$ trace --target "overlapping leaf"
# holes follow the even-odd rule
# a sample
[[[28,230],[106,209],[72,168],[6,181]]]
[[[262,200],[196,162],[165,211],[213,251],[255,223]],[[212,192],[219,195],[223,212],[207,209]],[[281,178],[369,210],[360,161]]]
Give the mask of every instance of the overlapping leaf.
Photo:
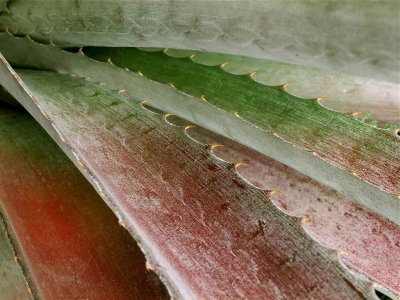
[[[27,113],[8,108],[0,103],[0,206],[7,223],[7,230],[12,238],[16,254],[15,258],[23,267],[28,278],[31,291],[35,297],[46,299],[138,299],[146,298],[153,299],[169,299],[167,292],[154,273],[146,271],[144,256],[130,235],[119,225],[117,219],[103,202],[90,185],[38,124]],[[25,285],[22,290],[0,294],[1,299],[20,299],[29,292]],[[0,287],[12,280],[10,272],[9,280],[1,282]]]
[[[0,80],[41,123],[82,171],[132,234],[140,241],[150,261],[148,267],[155,270],[166,283],[173,296],[222,297],[282,297],[293,298],[372,297],[370,286],[338,265],[337,257],[313,242],[295,220],[286,217],[267,201],[270,196],[283,210],[302,216],[308,231],[323,235],[325,229],[336,224],[336,231],[330,228],[327,235],[339,234],[343,226],[361,226],[347,210],[342,224],[321,222],[322,209],[339,207],[316,203],[311,210],[297,210],[290,207],[293,199],[268,188],[266,194],[247,185],[232,169],[242,164],[221,164],[208,154],[217,145],[194,146],[156,116],[149,117],[140,107],[132,107],[128,100],[146,97],[147,104],[175,113],[282,161],[351,196],[396,222],[400,223],[400,183],[397,175],[400,170],[398,132],[373,129],[344,115],[326,110],[311,101],[297,99],[283,92],[284,87],[262,87],[254,82],[256,73],[252,72],[249,77],[228,75],[218,68],[200,66],[188,60],[168,58],[161,54],[144,54],[134,49],[122,54],[116,50],[90,49],[90,54],[111,64],[107,65],[18,39],[1,37],[0,46],[15,65],[44,68],[79,75],[131,97],[125,98],[81,79],[34,71],[20,71],[24,81],[4,62]],[[245,54],[325,67],[398,82],[399,59],[398,2],[370,4],[297,2],[288,9],[283,2],[257,2],[175,1],[127,2],[117,1],[60,1],[43,4],[42,0],[9,2],[0,0],[0,28],[19,35],[29,33],[37,38],[64,45],[134,45],[192,48]],[[398,249],[395,226],[358,206],[356,216],[366,216],[362,232],[384,229],[384,252]],[[375,268],[376,260],[366,265],[353,255],[340,254],[372,277],[396,290],[396,274],[389,279]],[[296,180],[290,182],[307,191],[317,183],[301,183],[301,175],[294,173]],[[344,240],[333,239],[330,245],[339,251],[347,246]],[[138,75],[117,68],[111,62],[116,52],[119,66],[132,68]],[[19,44],[27,44],[32,52],[14,48]],[[288,188],[283,182],[271,180],[275,187]],[[357,35],[346,34],[350,25],[357,29]],[[283,286],[283,279],[288,273],[291,286]],[[384,118],[397,121],[396,111]],[[375,243],[374,239],[363,239],[363,243]],[[274,170],[283,176],[274,161]],[[259,159],[260,166],[265,167],[265,160]],[[360,256],[371,252],[358,250]],[[259,172],[254,172],[255,178],[262,178]],[[302,26],[289,26],[294,21]],[[391,34],[390,40],[382,32]],[[160,85],[149,78],[169,86]]]
[[[166,47],[184,49],[192,49],[246,55],[340,70],[365,76],[399,82],[398,70],[400,66],[398,18],[399,1],[338,1],[334,2],[318,1],[293,1],[289,2],[276,0],[237,1],[222,1],[210,0],[194,1],[180,0],[176,1],[158,0],[154,1],[94,0],[77,1],[63,0],[54,1],[40,0],[15,0],[8,3],[8,11],[0,16],[0,28],[20,35],[30,34],[36,38],[46,40],[52,39],[57,44],[79,46],[87,45],[106,46],[125,46]]]
[[[197,127],[189,129],[188,134],[196,140],[206,144],[221,145],[213,149],[214,154],[225,161],[241,163],[238,173],[253,184],[263,189],[274,187],[276,191],[271,194],[271,200],[282,210],[291,215],[298,216],[307,216],[307,222],[303,225],[308,233],[321,244],[331,249],[337,249],[343,261],[364,274],[392,290],[400,294],[400,257],[392,253],[400,253],[400,227],[378,215],[370,210],[357,204],[350,199],[326,187],[296,171],[282,164],[230,140]],[[177,125],[179,121],[175,116],[168,116],[168,121]]]
[[[251,187],[237,176],[230,165],[221,164],[211,157],[204,147],[189,141],[182,130],[167,125],[160,116],[144,111],[140,104],[82,79],[41,71],[18,71],[21,78],[3,63],[1,83],[29,110],[54,138],[91,182],[127,228],[139,241],[153,269],[165,280],[172,295],[185,297],[306,298],[357,299],[372,296],[372,290],[365,282],[349,273],[340,263],[336,256],[313,241],[302,229],[297,220],[286,216],[270,202],[265,192]]]
[[[65,53],[50,46],[38,45],[26,40],[3,36],[0,41],[2,50],[10,61],[16,65],[56,70],[63,73],[72,73],[87,77],[132,96],[150,100],[150,105],[175,113],[187,119],[242,143],[274,158],[337,190],[343,192],[385,216],[398,223],[400,204],[398,197],[399,187],[399,142],[394,131],[387,131],[366,125],[347,115],[327,110],[313,101],[294,97],[277,88],[261,85],[244,76],[231,75],[218,68],[199,65],[188,60],[168,57],[161,53],[148,53],[132,49],[92,49],[90,53],[100,59],[112,54],[116,63],[136,68],[147,76],[165,83],[173,82],[178,89],[192,94],[192,97],[167,86],[153,82],[139,75],[88,59],[84,56]],[[203,94],[208,102],[198,100]],[[22,45],[28,46],[28,53]]]
[[[337,111],[346,112],[354,115],[374,126],[374,121],[379,121],[378,126],[386,126],[390,123],[400,125],[400,96],[398,92],[400,88],[399,84],[360,77],[314,68],[268,60],[232,55],[196,51],[169,49],[158,49],[159,51],[164,50],[167,55],[180,58],[190,57],[194,61],[201,64],[212,66],[224,65],[223,69],[232,74],[249,74],[255,71],[252,77],[257,82],[271,86],[278,86],[288,82],[284,89],[289,93],[302,98],[314,98],[322,97],[319,103],[325,107]],[[154,48],[142,49],[148,51],[158,51]]]
[[[178,90],[198,98],[225,112],[233,114],[207,115],[191,107],[191,103],[169,104],[173,101],[163,100],[170,105],[160,104],[165,109],[183,116],[189,120],[234,139],[293,167],[314,178],[351,196],[396,222],[400,223],[400,203],[398,196],[400,189],[400,141],[395,131],[387,131],[365,125],[348,115],[328,110],[320,106],[318,102],[311,99],[301,99],[286,93],[282,88],[266,86],[253,81],[252,76],[235,76],[225,72],[219,67],[210,67],[197,64],[188,59],[182,59],[167,57],[162,52],[154,53],[143,52],[135,49],[106,49],[92,48],[87,50],[89,56],[105,61],[109,58],[117,65],[141,72],[144,76],[162,83],[170,84]]]
[[[14,299],[19,300],[32,299],[31,295],[28,291],[28,287],[24,276],[18,262],[14,260],[14,256],[13,249],[6,235],[4,225],[0,232],[0,268],[1,272],[0,277],[0,295],[5,299]]]

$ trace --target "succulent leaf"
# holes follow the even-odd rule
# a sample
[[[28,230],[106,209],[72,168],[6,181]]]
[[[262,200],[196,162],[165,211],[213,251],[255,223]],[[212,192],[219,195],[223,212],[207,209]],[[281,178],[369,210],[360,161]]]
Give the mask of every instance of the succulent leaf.
[[[188,120],[235,140],[290,166],[315,179],[353,198],[396,223],[400,223],[398,191],[400,183],[397,175],[400,171],[399,141],[394,132],[372,127],[362,123],[351,116],[325,109],[313,101],[292,96],[277,88],[258,84],[246,76],[237,76],[227,73],[219,68],[200,65],[188,59],[171,58],[161,53],[150,53],[132,49],[106,49],[94,48],[86,50],[98,59],[113,62],[106,57],[113,55],[116,64],[140,72],[138,74],[118,68],[109,63],[105,64],[89,59],[80,52],[73,54],[61,51],[51,46],[37,44],[30,40],[11,37],[6,38],[4,34],[0,40],[0,48],[13,65],[53,70],[63,73],[71,73],[90,78],[109,88],[123,91],[128,95],[150,100],[149,105],[178,115]],[[185,94],[168,86],[151,81],[147,77],[164,83],[177,82],[174,86],[191,95]],[[25,52],[22,45],[26,45],[31,51]],[[240,112],[236,116],[231,112]],[[248,117],[250,123],[242,117]],[[221,87],[217,89],[215,82]]]
[[[0,282],[0,298],[156,298],[377,299],[400,298],[400,261],[396,255],[400,250],[400,102],[399,1],[299,1],[193,0],[110,1],[102,0],[0,0],[0,204],[0,223],[9,242],[0,244],[7,251],[0,255],[0,269],[11,267],[15,272]],[[12,251],[14,261],[4,263]],[[37,123],[24,112],[24,107],[36,119]],[[348,196],[367,206],[354,203]],[[69,161],[56,145],[68,155]]]
[[[400,257],[391,254],[400,252],[400,227],[363,206],[356,203],[351,199],[268,157],[226,138],[199,127],[188,130],[190,137],[204,144],[214,145],[213,154],[226,162],[243,162],[246,166],[240,166],[237,171],[242,177],[261,189],[269,189],[274,186],[274,192],[270,194],[272,202],[287,214],[295,216],[305,216],[303,226],[310,235],[321,244],[331,249],[337,249],[342,260],[348,265],[379,283],[378,287],[385,286],[400,295]],[[167,116],[168,121],[174,124],[179,124],[175,116]]]
[[[3,226],[4,224],[3,220],[0,220],[1,227],[0,234],[0,270],[2,270],[0,277],[0,295],[5,299],[18,299],[23,300],[32,299],[32,295],[28,292],[27,288],[27,284],[23,273],[18,262],[13,259],[15,255],[11,244],[6,233],[6,228]]]
[[[33,118],[20,109],[9,108],[0,102],[0,209],[6,220],[8,234],[11,238],[16,252],[14,258],[21,264],[28,279],[31,293],[39,299],[138,299],[143,297],[149,299],[168,299],[168,293],[155,275],[146,271],[143,253],[125,229],[118,225],[117,219],[85,179]],[[7,297],[8,293],[1,293],[0,298],[5,299],[20,299],[16,293]],[[29,294],[25,283],[20,295]],[[1,280],[0,291],[6,282]],[[0,256],[0,264],[2,256],[6,254],[2,252]]]
[[[354,76],[332,71],[269,60],[233,55],[185,50],[167,49],[157,49],[165,52],[168,56],[184,58],[189,56],[192,61],[205,65],[214,66],[225,64],[223,69],[232,74],[239,74],[244,75],[253,73],[252,78],[257,82],[271,86],[277,86],[283,83],[289,83],[285,89],[288,93],[303,98],[313,98],[324,97],[320,104],[332,110],[350,113],[368,114],[368,118],[376,119],[381,124],[387,122],[400,125],[400,115],[399,111],[400,103],[399,84]],[[146,48],[145,51],[157,51],[153,48]]]
[[[297,219],[286,216],[270,202],[266,193],[252,187],[238,177],[231,164],[226,165],[213,158],[205,147],[189,140],[185,133],[188,127],[181,128],[168,125],[161,116],[145,111],[138,102],[83,79],[49,72],[26,70],[19,70],[17,75],[3,62],[1,83],[29,110],[74,162],[118,216],[123,224],[139,241],[152,269],[166,281],[172,296],[193,297],[250,297],[255,295],[266,298],[311,298],[352,299],[373,298],[371,286],[349,272],[339,261],[336,255],[320,246],[305,233]],[[292,281],[286,281],[289,273]]]
[[[200,50],[251,56],[314,66],[390,81],[399,82],[398,70],[400,65],[398,18],[399,2],[394,0],[384,1],[294,1],[290,2],[274,0],[270,1],[219,1],[213,0],[191,1],[184,0],[174,1],[160,0],[156,1],[92,0],[79,1],[61,0],[56,1],[40,0],[21,1],[16,0],[9,3],[9,13],[0,16],[0,29],[19,35],[29,34],[35,38],[47,41],[53,40],[56,45],[73,46],[120,46],[163,47]]]
[[[207,101],[203,101],[196,106],[211,106],[227,113],[202,113],[189,102],[179,104],[167,98],[153,101],[152,105],[177,114],[193,122],[220,133],[284,163],[356,199],[367,206],[379,212],[395,222],[400,223],[400,203],[398,196],[400,189],[400,142],[394,131],[387,131],[364,124],[349,115],[328,110],[312,99],[302,99],[288,94],[282,88],[262,85],[254,81],[248,76],[235,76],[226,72],[220,67],[210,67],[193,63],[190,59],[165,57],[163,52],[149,53],[131,49],[106,49],[92,48],[86,50],[88,55],[99,60],[111,57],[115,65],[132,70],[140,70],[146,77],[165,84],[172,82],[176,89],[186,94],[199,98],[204,97]],[[128,94],[133,89],[126,88]]]
[[[160,52],[153,53],[145,52],[135,49],[107,49],[93,48],[85,50],[92,56],[141,73],[137,74],[118,68],[112,63],[103,64],[89,59],[84,55],[67,53],[50,46],[36,44],[29,39],[0,38],[0,49],[13,64],[24,67],[34,67],[53,70],[63,73],[71,73],[90,78],[110,88],[122,91],[135,98],[150,100],[149,105],[178,115],[186,119],[237,141],[292,167],[332,188],[344,193],[396,223],[400,224],[400,202],[398,196],[400,185],[398,174],[400,170],[399,140],[394,131],[389,131],[369,126],[348,115],[328,110],[311,99],[301,99],[291,95],[279,88],[267,86],[257,83],[247,76],[232,75],[217,67],[204,66],[187,59],[171,58]],[[14,47],[21,44],[30,45],[28,53],[23,47]],[[147,79],[152,79],[164,84],[160,84]],[[112,61],[106,57],[113,57]]]

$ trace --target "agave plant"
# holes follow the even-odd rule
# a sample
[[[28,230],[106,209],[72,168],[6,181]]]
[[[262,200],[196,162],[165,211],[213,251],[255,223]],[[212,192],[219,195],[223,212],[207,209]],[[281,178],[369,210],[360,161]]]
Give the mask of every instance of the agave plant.
[[[4,233],[0,238],[2,278],[0,282],[0,297],[7,299],[359,299],[395,298],[400,296],[400,115],[399,75],[400,63],[399,2],[321,1],[203,1],[0,0],[0,150],[0,218]]]

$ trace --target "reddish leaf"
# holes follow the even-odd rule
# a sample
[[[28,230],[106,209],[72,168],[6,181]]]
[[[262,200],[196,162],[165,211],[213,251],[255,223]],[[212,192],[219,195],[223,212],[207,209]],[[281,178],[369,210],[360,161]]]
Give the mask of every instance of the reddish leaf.
[[[168,298],[166,291],[154,274],[146,271],[144,256],[129,234],[119,225],[115,217],[89,184],[34,120],[27,114],[2,107],[0,114],[0,204],[17,247],[18,258],[23,264],[29,277],[31,286],[35,295],[45,299],[121,299]]]
[[[277,188],[277,192],[271,195],[272,201],[281,209],[290,215],[299,216],[309,216],[310,218],[304,225],[307,232],[323,245],[329,248],[338,250],[341,257],[345,262],[374,280],[386,286],[400,294],[400,256],[395,254],[400,252],[400,227],[368,209],[354,202],[349,198],[282,164],[233,141],[201,128],[195,128],[188,131],[189,135],[196,140],[208,144],[219,144],[224,146],[214,148],[213,153],[223,160],[233,162],[242,162],[246,165],[239,168],[239,173],[253,184],[264,189]],[[169,117],[168,121],[178,124],[183,122],[175,117]]]

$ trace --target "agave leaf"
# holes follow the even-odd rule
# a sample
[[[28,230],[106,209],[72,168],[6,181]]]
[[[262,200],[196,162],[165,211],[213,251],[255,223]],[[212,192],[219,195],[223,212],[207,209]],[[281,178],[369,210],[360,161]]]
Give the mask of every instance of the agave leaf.
[[[400,258],[392,253],[400,253],[400,227],[348,198],[328,188],[296,171],[249,148],[199,127],[187,131],[191,138],[205,144],[224,145],[213,148],[213,153],[219,158],[229,162],[243,162],[238,171],[245,179],[261,189],[267,189],[272,186],[277,190],[271,196],[271,200],[283,211],[294,216],[308,216],[308,222],[303,225],[306,231],[321,244],[331,249],[338,249],[341,259],[348,265],[383,285],[400,294]],[[167,121],[177,124],[177,117],[170,116]]]
[[[319,103],[332,110],[357,114],[357,116],[365,118],[370,111],[368,117],[378,120],[380,124],[390,123],[400,125],[400,103],[399,84],[349,75],[337,72],[268,60],[233,55],[174,49],[151,49],[142,49],[146,51],[164,50],[167,55],[180,58],[189,57],[194,61],[198,63],[211,66],[224,65],[224,70],[233,74],[249,74],[256,71],[252,78],[256,81],[265,85],[278,86],[284,83],[290,83],[284,88],[288,93],[303,98],[313,98],[324,97]]]
[[[22,265],[28,277],[33,295],[43,299],[140,299],[144,297],[151,299],[167,299],[168,295],[164,287],[154,274],[147,272],[145,266],[145,258],[137,245],[125,229],[118,225],[118,221],[90,185],[38,124],[25,112],[8,108],[0,103],[0,206],[7,223],[8,231],[12,238],[16,253],[16,258]]]
[[[76,74],[93,79],[110,88],[124,92],[132,97],[150,100],[149,104],[162,110],[175,113],[195,123],[235,140],[290,166],[315,179],[351,197],[395,222],[400,224],[400,204],[398,200],[399,184],[398,174],[399,168],[398,141],[394,133],[366,125],[347,115],[327,110],[312,101],[294,97],[275,87],[262,86],[246,77],[229,74],[217,68],[196,64],[186,59],[171,58],[159,53],[148,53],[132,49],[91,49],[90,53],[100,59],[109,54],[115,56],[117,65],[123,60],[123,65],[140,65],[139,72],[145,66],[149,76],[164,82],[179,82],[178,87],[186,92],[190,91],[196,98],[168,86],[154,82],[145,77],[116,67],[112,64],[104,64],[89,59],[80,52],[76,54],[67,53],[50,46],[36,44],[31,40],[3,36],[0,40],[0,49],[13,64],[20,66],[54,70],[59,72]],[[257,127],[242,119],[247,114],[257,118]],[[198,100],[205,91],[214,97],[207,97],[208,102]],[[225,82],[229,87],[216,88],[215,82],[220,85]],[[239,111],[240,119],[230,112]],[[289,115],[281,115],[283,109]],[[274,136],[273,131],[281,136]],[[182,72],[177,72],[179,67]]]
[[[163,47],[202,50],[251,56],[314,66],[353,73],[363,76],[399,82],[398,70],[400,66],[398,18],[399,1],[338,1],[334,2],[318,1],[293,1],[289,3],[285,1],[217,1],[213,0],[193,1],[182,0],[173,2],[165,0],[151,1],[117,1],[94,0],[77,1],[63,0],[54,1],[42,0],[25,1],[17,0],[9,3],[8,7],[9,13],[0,15],[0,28],[19,35],[29,34],[38,39],[45,40],[53,40],[57,45],[80,46],[86,45],[101,46],[126,46]]]
[[[20,106],[19,102],[14,99],[1,85],[0,88],[0,101],[8,103],[8,104],[16,107]]]
[[[1,270],[0,279],[0,294],[3,299],[15,299],[17,300],[32,299],[32,295],[28,292],[27,285],[25,278],[19,265],[14,259],[13,249],[6,235],[4,225],[0,232],[0,272]]]
[[[106,49],[93,48],[85,50],[88,55],[99,60],[106,60],[109,56],[116,65],[139,71],[147,77],[162,83],[169,84],[180,91],[193,96],[204,99],[203,108],[208,104],[231,114],[207,115],[196,112],[191,102],[172,105],[173,100],[167,101],[171,105],[158,105],[164,109],[183,116],[189,120],[227,136],[291,166],[316,179],[352,197],[396,222],[400,222],[400,203],[398,197],[400,189],[400,154],[399,139],[395,131],[388,131],[368,126],[348,115],[328,110],[312,99],[302,99],[286,93],[282,87],[272,87],[259,84],[249,76],[237,76],[227,73],[219,67],[211,67],[194,63],[189,59],[183,59],[166,57],[163,52],[152,53],[139,51],[135,49]]]
[[[35,117],[53,137],[89,180],[131,233],[137,238],[153,269],[164,279],[173,296],[208,298],[258,297],[263,298],[314,298],[345,299],[372,298],[371,286],[350,273],[337,259],[337,255],[323,248],[304,232],[298,219],[289,217],[281,212],[269,201],[267,192],[256,189],[240,179],[230,164],[222,164],[210,155],[205,147],[189,140],[182,129],[167,124],[162,117],[144,110],[140,104],[83,79],[42,71],[20,70],[17,74],[3,61],[1,82]]]

